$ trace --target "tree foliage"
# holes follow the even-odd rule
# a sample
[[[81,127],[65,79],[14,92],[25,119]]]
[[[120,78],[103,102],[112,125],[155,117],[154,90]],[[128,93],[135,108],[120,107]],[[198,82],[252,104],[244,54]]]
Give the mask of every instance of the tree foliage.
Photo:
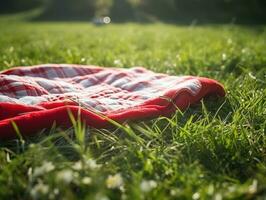
[[[266,21],[266,0],[185,0],[8,0],[3,3],[0,11],[5,12],[27,9],[37,6],[42,2],[45,7],[42,17],[46,19],[73,19],[71,20],[80,19],[87,20],[95,16],[110,15],[114,21],[140,20],[155,19],[170,21],[191,21],[195,20],[202,21],[210,21],[229,22],[233,20],[240,21],[258,21]]]
[[[34,7],[39,6],[43,3],[43,0],[1,0],[0,13],[10,13],[22,11],[34,8]]]

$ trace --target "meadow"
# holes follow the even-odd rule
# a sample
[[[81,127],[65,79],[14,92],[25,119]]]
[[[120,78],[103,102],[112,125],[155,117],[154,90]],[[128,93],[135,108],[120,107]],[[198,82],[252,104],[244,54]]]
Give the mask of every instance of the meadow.
[[[22,16],[0,16],[0,70],[16,66],[24,66],[48,63],[71,63],[118,67],[143,66],[154,71],[175,75],[191,75],[204,76],[216,79],[224,85],[227,93],[225,98],[217,99],[206,99],[182,112],[178,111],[170,118],[162,117],[154,120],[118,125],[114,130],[98,130],[86,127],[78,123],[70,130],[62,130],[55,127],[51,130],[42,131],[32,138],[19,138],[13,141],[0,141],[0,199],[95,199],[99,200],[118,199],[213,199],[217,200],[228,199],[266,199],[266,193],[266,62],[266,26],[214,25],[202,25],[180,26],[172,24],[151,23],[146,24],[126,23],[97,26],[89,23],[59,22],[29,22]]]

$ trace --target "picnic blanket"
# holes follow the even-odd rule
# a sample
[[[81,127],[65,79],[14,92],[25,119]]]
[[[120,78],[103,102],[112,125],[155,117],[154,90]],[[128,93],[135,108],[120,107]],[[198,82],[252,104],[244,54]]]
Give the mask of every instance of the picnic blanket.
[[[55,124],[58,126],[67,128],[72,126],[71,115],[75,118],[80,118],[86,125],[97,128],[104,128],[110,125],[110,119],[120,123],[130,120],[139,120],[161,116],[170,116],[178,108],[182,110],[195,103],[204,97],[212,94],[220,96],[224,96],[225,92],[222,85],[216,81],[208,78],[189,76],[171,76],[164,74],[153,72],[141,67],[137,67],[128,69],[112,68],[107,68],[94,66],[56,64],[48,64],[35,66],[13,68],[0,72],[0,139],[7,139],[16,137],[16,131],[19,131],[24,136],[37,134],[39,130],[50,128]]]

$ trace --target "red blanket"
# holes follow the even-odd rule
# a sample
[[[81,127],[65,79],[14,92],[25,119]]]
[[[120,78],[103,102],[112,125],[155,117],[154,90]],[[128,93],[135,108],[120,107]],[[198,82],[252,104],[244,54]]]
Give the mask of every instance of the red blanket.
[[[190,105],[195,103],[207,95],[215,94],[221,96],[225,95],[223,86],[214,80],[206,78],[189,76],[171,76],[163,74],[155,73],[139,67],[128,69],[107,68],[92,66],[70,65],[62,65],[51,64],[28,67],[19,67],[0,72],[0,139],[16,138],[15,123],[22,135],[36,134],[39,131],[45,128],[50,128],[55,122],[57,126],[68,127],[72,125],[69,115],[70,111],[74,117],[78,116],[89,126],[97,128],[105,128],[110,122],[109,118],[120,123],[129,120],[137,120],[171,115],[177,108],[184,109]]]

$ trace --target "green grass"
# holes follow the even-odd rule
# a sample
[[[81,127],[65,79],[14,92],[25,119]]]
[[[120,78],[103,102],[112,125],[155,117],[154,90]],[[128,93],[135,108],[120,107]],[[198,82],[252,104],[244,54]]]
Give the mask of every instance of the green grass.
[[[31,23],[16,17],[1,17],[0,22],[0,68],[5,69],[15,66],[48,63],[72,63],[122,67],[143,66],[152,70],[173,75],[188,74],[215,78],[225,85],[227,96],[223,99],[215,100],[207,99],[181,113],[177,112],[171,119],[161,118],[145,122],[131,123],[113,130],[84,129],[78,122],[73,129],[63,131],[54,129],[40,133],[37,137],[0,143],[0,199],[143,199],[266,199],[266,137],[265,133],[266,119],[266,26],[243,27],[231,25],[181,26],[158,24],[117,24],[100,27],[85,23]]]

